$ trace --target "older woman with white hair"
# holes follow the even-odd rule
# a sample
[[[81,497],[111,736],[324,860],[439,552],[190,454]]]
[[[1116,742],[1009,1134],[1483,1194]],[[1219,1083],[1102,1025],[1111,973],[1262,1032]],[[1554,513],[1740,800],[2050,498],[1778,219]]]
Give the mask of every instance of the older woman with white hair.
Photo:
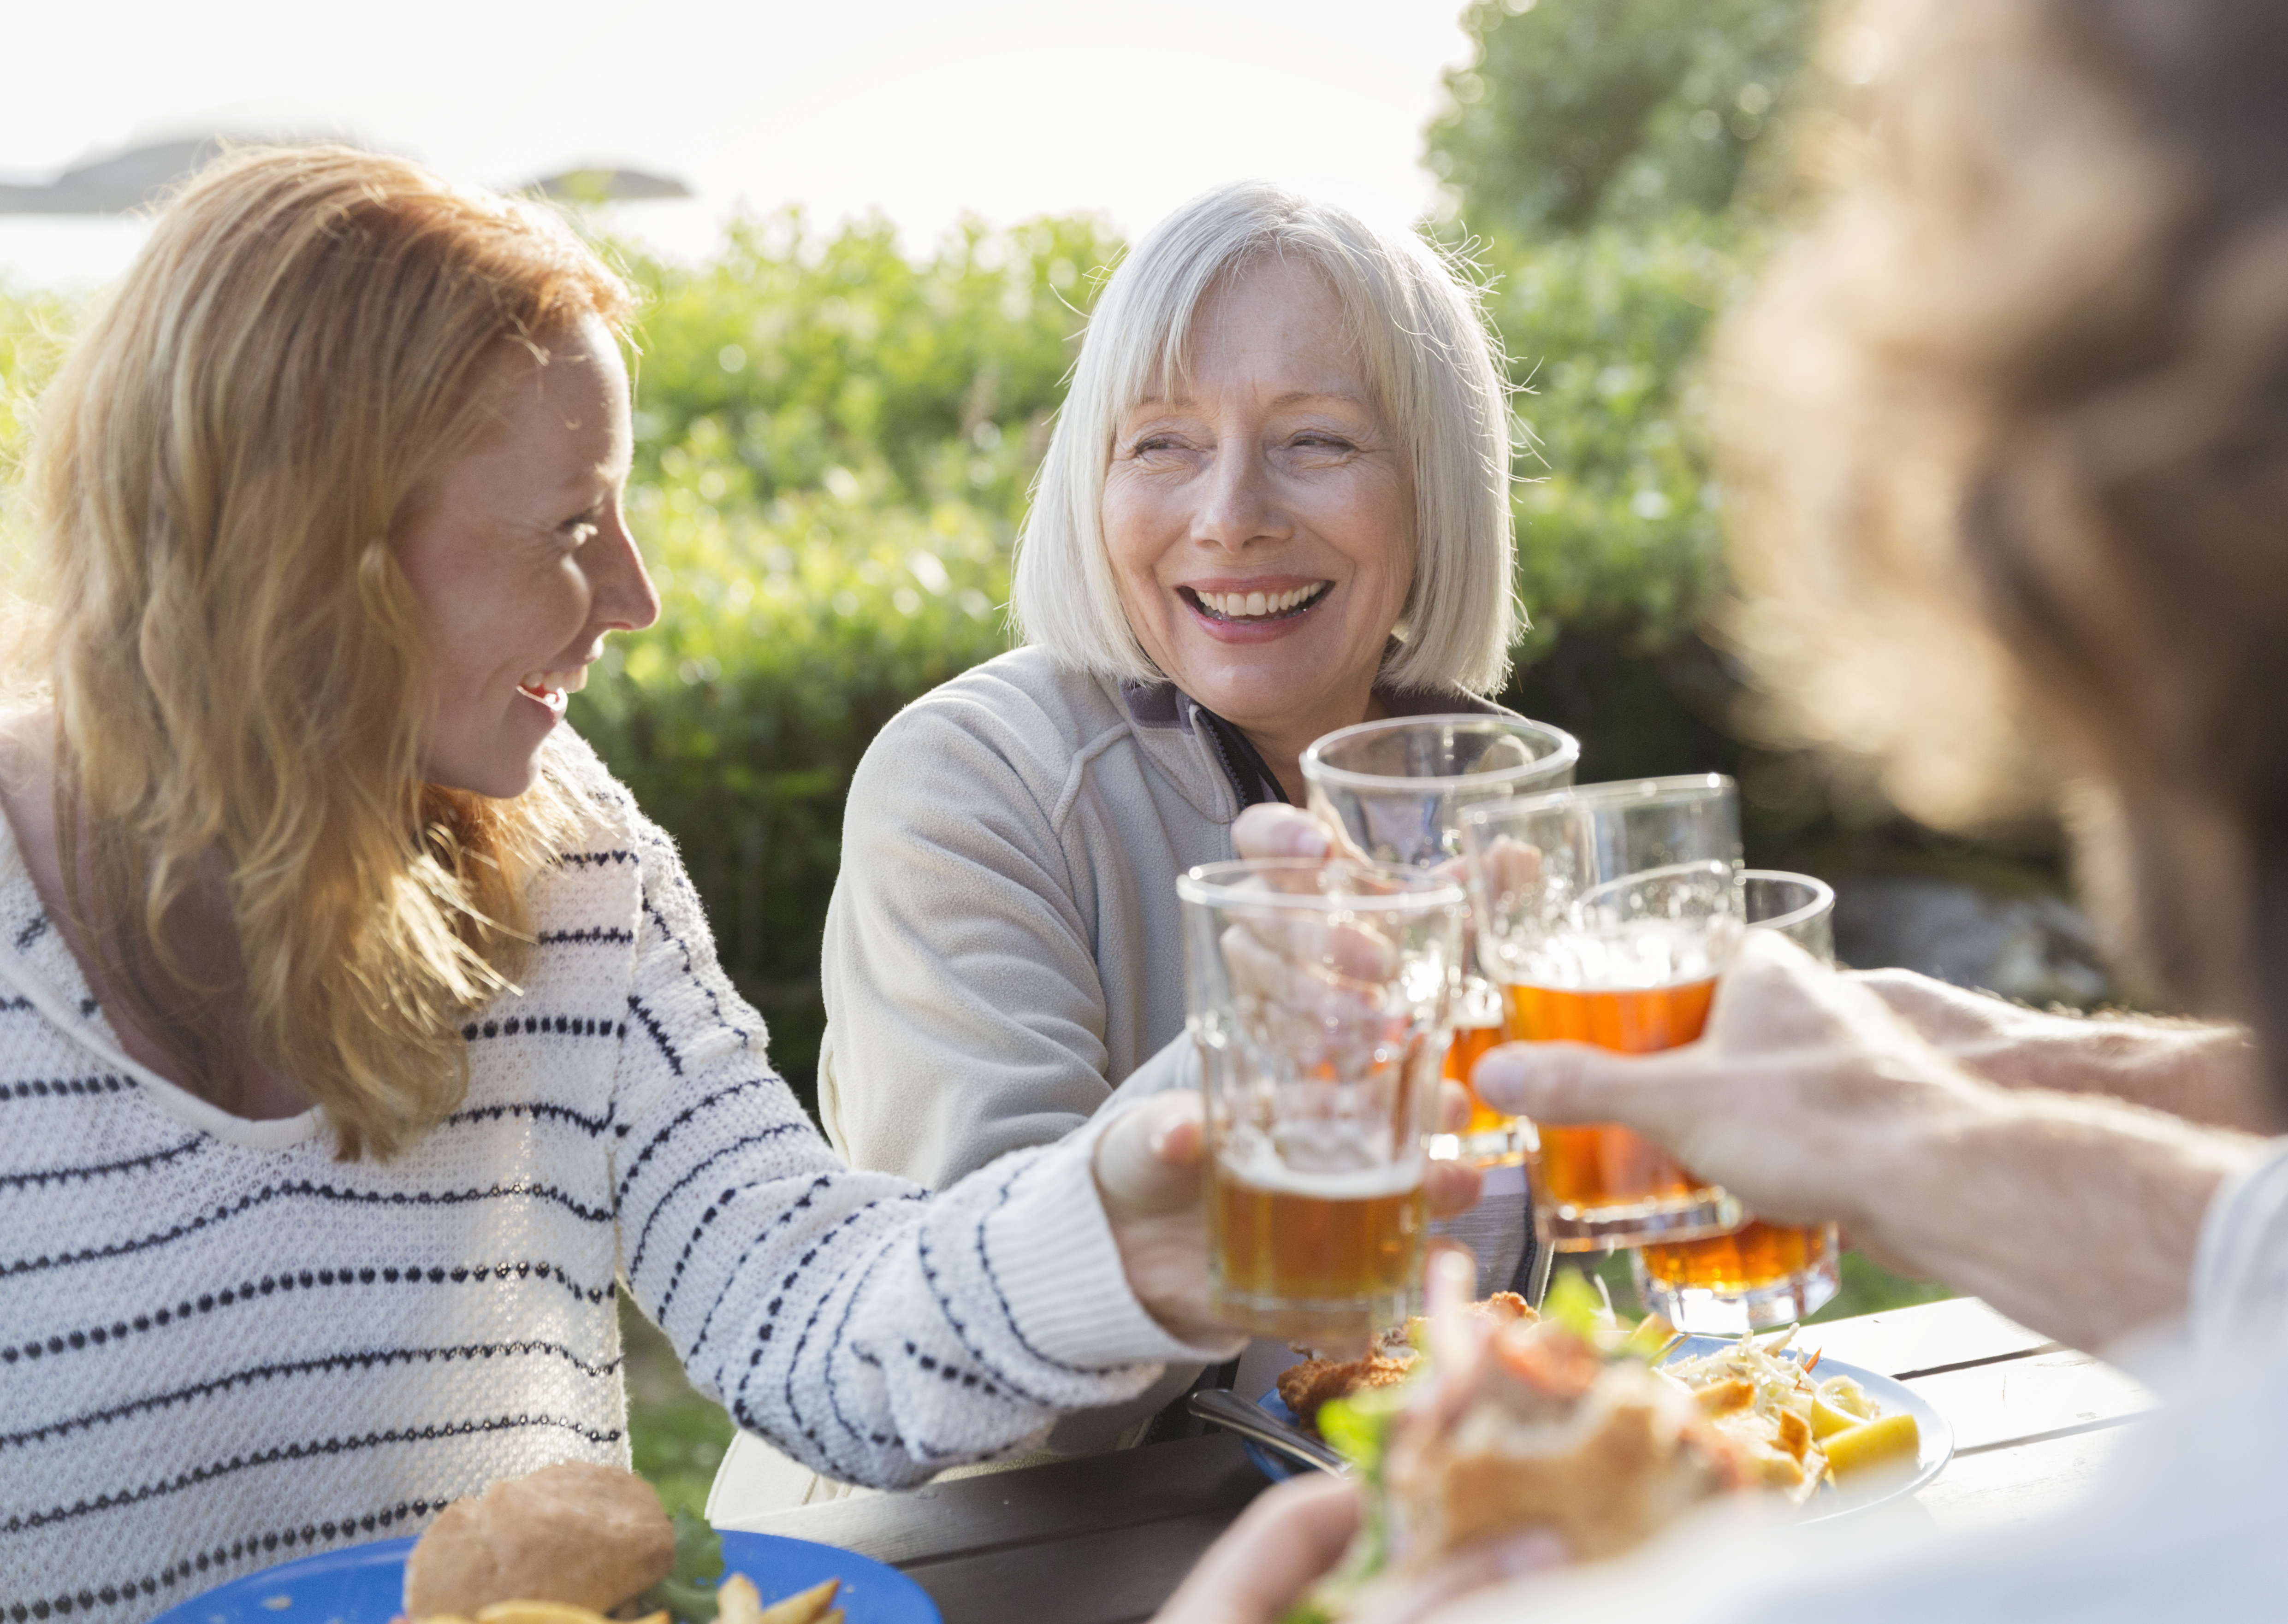
[[[830,1137],[857,1163],[942,1186],[1010,1151],[1061,1139],[1112,1097],[1184,1081],[1187,1058],[1176,875],[1242,852],[1326,850],[1316,824],[1247,811],[1301,799],[1299,755],[1329,731],[1390,715],[1493,710],[1514,628],[1509,413],[1501,361],[1471,282],[1419,237],[1377,232],[1345,211],[1259,183],[1230,186],[1194,200],[1148,234],[1111,278],[1093,314],[1017,553],[1014,611],[1025,644],[939,687],[902,712],[878,736],[854,775],[822,963],[829,1027],[819,1069],[822,1113]],[[1061,1422],[1052,1449],[1097,1447],[1136,1431],[1151,1405]],[[1480,1250],[1504,1285],[1525,1246],[1521,1202],[1513,1197]]]

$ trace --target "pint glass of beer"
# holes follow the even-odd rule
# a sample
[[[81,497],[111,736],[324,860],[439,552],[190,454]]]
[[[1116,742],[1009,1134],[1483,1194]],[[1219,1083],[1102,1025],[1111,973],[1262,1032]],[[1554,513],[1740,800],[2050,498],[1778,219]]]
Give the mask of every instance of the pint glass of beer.
[[[1370,864],[1281,861],[1209,864],[1181,877],[1188,1028],[1201,1049],[1206,1101],[1212,1311],[1225,1324],[1330,1351],[1362,1351],[1378,1332],[1402,1322],[1417,1306],[1428,1224],[1422,1184],[1465,941],[1466,895],[1456,880],[1423,871]]]
[[[1471,807],[1461,815],[1482,970],[1502,987],[1509,1041],[1569,1040],[1635,1052],[1688,1043],[1701,1034],[1719,975],[1744,934],[1736,804],[1731,780],[1714,774],[1589,786]],[[1556,1251],[1587,1251],[1724,1233],[1743,1218],[1737,1201],[1633,1132],[1611,1124],[1559,1126],[1539,1124],[1534,1208],[1542,1239]]]
[[[1802,1319],[1831,1300],[1839,1288],[1839,1248],[1836,1225],[1780,1226],[1752,1219],[1729,1236],[1642,1248],[1633,1262],[1641,1301],[1683,1331],[1728,1335]],[[1784,933],[1823,963],[1832,962],[1833,891],[1826,883],[1809,875],[1749,869],[1744,875],[1743,895],[1748,924]]]
[[[1311,808],[1339,827],[1355,849],[1376,861],[1433,868],[1460,858],[1460,811],[1479,803],[1570,785],[1579,753],[1578,741],[1560,728],[1521,718],[1475,713],[1402,717],[1355,725],[1324,735],[1300,759]],[[1444,1073],[1468,1090],[1471,1068],[1501,1036],[1503,1012],[1498,991],[1475,973],[1467,973],[1462,990]],[[1479,1102],[1471,1090],[1472,1115],[1456,1147],[1460,1156],[1485,1167],[1522,1161],[1529,1151],[1529,1127]]]

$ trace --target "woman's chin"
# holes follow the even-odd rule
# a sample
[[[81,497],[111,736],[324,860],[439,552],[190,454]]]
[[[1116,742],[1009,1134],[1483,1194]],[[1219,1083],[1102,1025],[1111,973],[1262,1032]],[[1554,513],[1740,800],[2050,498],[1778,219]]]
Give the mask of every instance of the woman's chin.
[[[512,800],[528,791],[540,777],[542,741],[512,745],[490,750],[431,754],[423,765],[425,781],[439,787],[496,800]]]
[[[1291,656],[1283,650],[1270,659],[1267,649],[1237,658],[1224,650],[1221,658],[1194,662],[1189,681],[1180,673],[1177,683],[1191,698],[1226,720],[1248,730],[1283,733],[1305,725],[1326,731],[1362,719],[1371,685],[1357,685],[1346,669],[1331,660]],[[1358,714],[1329,720],[1330,709],[1353,697],[1348,690],[1355,686]]]

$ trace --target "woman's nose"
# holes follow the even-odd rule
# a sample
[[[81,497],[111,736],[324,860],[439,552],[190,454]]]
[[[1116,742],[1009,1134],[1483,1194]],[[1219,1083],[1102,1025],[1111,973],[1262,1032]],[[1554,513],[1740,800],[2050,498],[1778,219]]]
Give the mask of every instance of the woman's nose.
[[[604,534],[591,544],[599,551],[591,575],[593,596],[593,616],[603,630],[640,630],[655,622],[660,613],[660,599],[624,518],[615,512]]]
[[[1286,527],[1267,460],[1259,446],[1250,440],[1220,445],[1209,473],[1195,519],[1194,540],[1236,551],[1255,541],[1281,535]]]

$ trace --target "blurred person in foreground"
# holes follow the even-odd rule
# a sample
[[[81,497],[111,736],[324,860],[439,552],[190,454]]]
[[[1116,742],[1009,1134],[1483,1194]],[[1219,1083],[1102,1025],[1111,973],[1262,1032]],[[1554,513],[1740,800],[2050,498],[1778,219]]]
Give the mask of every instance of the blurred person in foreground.
[[[632,452],[624,284],[558,219],[374,154],[316,147],[220,159],[170,204],[41,401],[28,494],[45,575],[0,738],[0,1618],[141,1620],[232,1576],[322,1549],[417,1533],[449,1502],[550,1463],[628,1460],[615,1282],[663,1327],[695,1385],[821,1471],[888,1486],[1030,1444],[1062,1411],[1111,1403],[1236,1345],[1208,1323],[1195,1103],[1148,1101],[939,1193],[840,1162],[770,1066],[763,1025],[727,982],[672,845],[560,719],[608,635],[650,624],[659,606],[621,512]]]
[[[1095,306],[1019,545],[1013,607],[1027,644],[942,685],[901,712],[871,743],[854,778],[824,945],[821,1118],[852,1161],[941,1187],[1014,1148],[1049,1144],[1078,1129],[1108,1102],[1196,1079],[1186,1018],[1176,877],[1199,863],[1328,851],[1317,825],[1251,812],[1302,800],[1299,757],[1321,734],[1362,721],[1407,714],[1493,711],[1514,631],[1509,411],[1502,362],[1467,272],[1413,234],[1379,233],[1347,213],[1259,182],[1204,194],[1154,227],[1119,266]],[[1479,1253],[1488,1287],[1505,1287],[1526,1262],[1522,1169],[1503,1168],[1458,1231]],[[741,1444],[719,1480],[717,1506],[754,1507],[808,1493]],[[1069,1452],[1137,1438],[1153,1404],[1064,1424],[1051,1446]]]
[[[1435,1596],[1547,1555],[1513,1546],[1386,1597],[1375,1619],[1603,1618],[1652,1596],[1692,1619],[1788,1617],[1847,1602],[1856,1620],[2123,1620],[2274,1612],[2288,1583],[2280,1462],[2288,1458],[2288,1144],[2131,1103],[2268,1128],[2288,1108],[2288,9],[2252,0],[1990,0],[1983,4],[1879,5],[1846,17],[1838,36],[1871,77],[1851,184],[1729,332],[1720,357],[1750,638],[1807,726],[1884,753],[1894,795],[1929,817],[2025,808],[2028,781],[2071,782],[2085,871],[2130,929],[2130,963],[2171,1001],[2244,1028],[2055,1020],[1964,997],[1933,1002],[1826,972],[1785,944],[1751,933],[1698,1044],[1635,1058],[1559,1046],[1497,1050],[1475,1076],[1486,1096],[1550,1121],[1617,1120],[1648,1133],[1776,1220],[1844,1219],[1862,1239],[2069,1343],[2148,1358],[2171,1403],[2127,1438],[2098,1493],[2048,1522],[1901,1549],[1889,1528],[1680,1533],[1620,1564],[1528,1579],[1437,1612]],[[1266,1498],[1164,1612],[1162,1624],[1270,1619],[1344,1535],[1354,1512],[1339,1485]]]

